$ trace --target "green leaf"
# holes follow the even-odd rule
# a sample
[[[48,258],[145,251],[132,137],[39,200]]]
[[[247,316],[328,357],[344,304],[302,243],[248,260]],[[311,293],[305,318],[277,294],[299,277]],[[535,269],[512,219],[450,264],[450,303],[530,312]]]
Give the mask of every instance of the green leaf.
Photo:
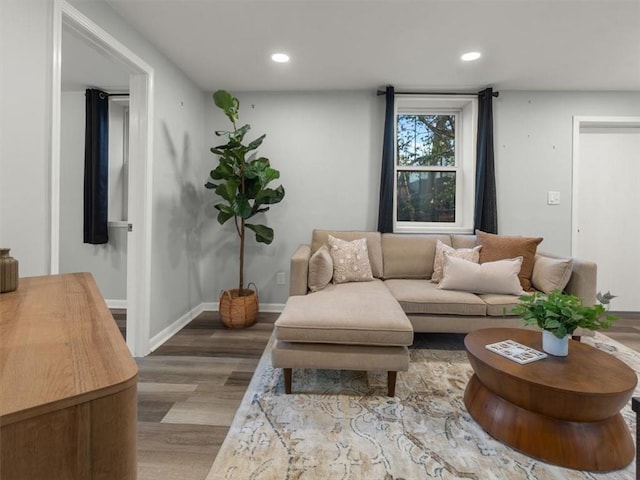
[[[247,147],[247,151],[251,151],[257,149],[262,143],[266,136],[266,134],[263,134],[263,135],[249,143]]]
[[[215,180],[219,180],[231,178],[235,174],[232,165],[228,162],[221,160],[219,164],[210,174],[211,178]]]
[[[245,227],[246,227],[255,232],[255,237],[257,242],[268,244],[272,243],[274,237],[274,233],[272,228],[262,225],[260,225],[245,223]]]
[[[275,189],[271,189],[269,188],[260,190],[257,194],[255,198],[255,203],[258,205],[267,204],[269,205],[279,203],[283,199],[285,194],[284,189],[281,185]]]
[[[222,225],[228,221],[229,219],[234,217],[234,213],[232,209],[228,205],[222,204],[218,204],[214,206],[219,212],[217,217],[217,221]]]
[[[238,115],[239,103],[238,99],[225,90],[217,90],[213,95],[214,102],[216,106],[223,110],[224,114],[228,117],[231,122],[235,124],[238,119]]]
[[[237,180],[233,178],[226,179],[226,182],[218,185],[214,192],[220,196],[231,204],[235,201],[236,193],[238,189],[238,184]]]
[[[244,219],[252,217],[251,205],[249,203],[247,198],[243,195],[239,193],[231,204],[235,215],[239,217]]]

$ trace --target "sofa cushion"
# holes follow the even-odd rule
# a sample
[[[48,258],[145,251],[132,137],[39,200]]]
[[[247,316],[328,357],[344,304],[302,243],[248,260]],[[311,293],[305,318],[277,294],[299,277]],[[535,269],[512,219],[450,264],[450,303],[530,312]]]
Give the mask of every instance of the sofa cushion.
[[[487,304],[487,315],[499,317],[506,316],[515,316],[510,310],[519,303],[519,295],[487,294],[482,294],[478,296]]]
[[[465,248],[471,248],[478,245],[477,236],[473,234],[451,234],[451,246],[456,249]]]
[[[326,245],[324,245],[314,253],[309,259],[308,278],[308,286],[312,293],[323,289],[330,283],[333,276],[333,262],[329,251]]]
[[[467,260],[449,255],[445,253],[445,262],[442,281],[438,284],[438,289],[458,290],[476,293],[489,293],[519,295],[523,293],[518,276],[522,262],[522,257],[478,264]]]
[[[314,229],[312,233],[311,248],[311,254],[315,253],[322,245],[328,245],[328,235],[330,234],[335,237],[346,241],[350,241],[362,238],[366,238],[367,242],[367,246],[372,273],[375,278],[382,278],[383,274],[383,264],[382,253],[381,232],[359,231],[334,231]]]
[[[439,241],[437,242],[433,269],[433,273],[431,277],[432,282],[437,283],[442,280],[444,264],[445,264],[445,254],[448,256],[452,256],[470,261],[477,264],[479,260],[479,252],[482,247],[481,246],[477,246],[470,248],[465,248],[455,249]]]
[[[415,278],[426,279],[432,276],[437,240],[446,245],[450,245],[450,237],[446,235],[416,235],[392,234],[384,233],[382,237],[382,248],[384,275],[384,279],[397,278]]]
[[[321,291],[303,296],[293,296],[288,299],[281,315],[275,323],[275,335],[278,340],[289,342],[347,344],[362,345],[407,346],[413,342],[413,330],[410,322],[400,306],[380,279],[369,282],[360,282],[340,284],[331,284]]]
[[[477,295],[467,292],[438,289],[436,285],[428,280],[408,279],[391,279],[384,282],[386,286],[402,307],[407,314],[440,314],[463,315],[473,315],[486,316],[486,304]]]
[[[328,236],[329,250],[333,265],[333,279],[334,283],[360,282],[365,282],[373,280],[367,248],[366,239],[363,238],[354,240],[350,242],[338,239],[330,235]]]
[[[563,290],[569,282],[572,272],[573,260],[570,258],[566,259],[552,258],[540,255],[536,255],[532,275],[532,285],[535,289],[545,293],[550,293],[557,289]]]
[[[540,237],[527,237],[495,235],[477,230],[478,243],[483,246],[480,252],[480,264],[500,260],[514,258],[519,256],[523,256],[523,262],[520,270],[519,277],[522,287],[526,292],[532,289],[531,279],[534,263],[534,259],[538,244],[544,240]]]

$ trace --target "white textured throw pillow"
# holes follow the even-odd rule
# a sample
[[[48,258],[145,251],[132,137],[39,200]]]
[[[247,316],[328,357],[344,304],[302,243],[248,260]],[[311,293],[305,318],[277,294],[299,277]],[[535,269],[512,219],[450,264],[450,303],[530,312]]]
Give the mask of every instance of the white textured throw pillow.
[[[322,290],[330,283],[333,276],[333,261],[327,246],[323,244],[311,257],[309,261],[308,280],[308,285],[311,292],[316,292]]]
[[[539,291],[546,293],[550,293],[557,289],[563,290],[569,282],[572,272],[573,259],[559,259],[536,255],[535,257],[531,281],[534,288]]]
[[[367,281],[373,280],[372,270],[370,265],[366,239],[357,239],[350,242],[339,239],[330,235],[328,236],[329,250],[333,263],[333,280],[336,284],[341,283]]]
[[[476,293],[486,293],[520,295],[524,293],[518,276],[524,257],[520,257],[479,264],[445,254],[445,260],[442,279],[436,288],[466,291]]]
[[[439,240],[437,240],[432,276],[430,281],[437,283],[441,281],[442,277],[445,258],[445,253],[446,253],[457,258],[461,258],[475,263],[479,263],[479,258],[481,245],[471,248],[467,248],[455,249],[445,244]]]

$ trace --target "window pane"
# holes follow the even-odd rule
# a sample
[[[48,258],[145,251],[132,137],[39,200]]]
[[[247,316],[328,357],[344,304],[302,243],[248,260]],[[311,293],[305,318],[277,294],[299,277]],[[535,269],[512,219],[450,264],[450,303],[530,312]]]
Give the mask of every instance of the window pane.
[[[397,116],[397,139],[398,165],[403,166],[455,166],[455,115],[412,115],[402,114]]]
[[[397,173],[397,198],[398,202],[397,221],[428,222],[455,222],[455,203],[456,195],[455,190],[456,172],[415,172],[403,171]]]

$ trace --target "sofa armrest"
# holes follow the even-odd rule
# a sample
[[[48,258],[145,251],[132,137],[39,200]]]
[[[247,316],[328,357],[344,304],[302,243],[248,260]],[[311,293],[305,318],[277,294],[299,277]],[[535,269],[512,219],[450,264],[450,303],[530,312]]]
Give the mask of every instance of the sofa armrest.
[[[582,298],[583,305],[590,306],[596,304],[597,282],[597,264],[594,262],[573,258],[572,274],[568,283],[565,288],[565,292]]]
[[[302,295],[306,295],[308,290],[308,276],[309,260],[311,256],[311,249],[310,245],[300,245],[290,259],[290,281],[289,296]]]

